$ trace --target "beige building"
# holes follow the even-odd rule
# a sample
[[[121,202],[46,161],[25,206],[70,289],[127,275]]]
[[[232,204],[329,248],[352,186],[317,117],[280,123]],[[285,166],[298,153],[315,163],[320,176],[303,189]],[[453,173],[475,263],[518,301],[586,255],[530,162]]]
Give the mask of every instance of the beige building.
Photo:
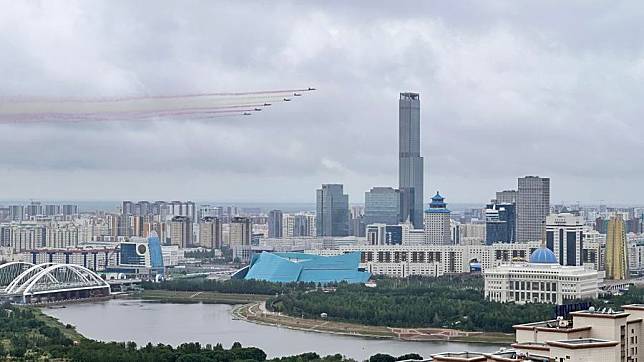
[[[199,227],[199,246],[210,249],[220,249],[222,245],[222,227],[221,222],[219,218],[207,216],[203,218],[198,225]]]
[[[519,325],[515,326],[516,334],[516,343],[512,345],[515,350],[524,353],[537,354],[549,357],[548,361],[563,362],[573,361],[602,362],[643,362],[644,354],[641,339],[643,331],[644,304],[622,306],[625,311],[601,310],[596,310],[592,308],[586,311],[571,312],[571,320],[559,319]]]

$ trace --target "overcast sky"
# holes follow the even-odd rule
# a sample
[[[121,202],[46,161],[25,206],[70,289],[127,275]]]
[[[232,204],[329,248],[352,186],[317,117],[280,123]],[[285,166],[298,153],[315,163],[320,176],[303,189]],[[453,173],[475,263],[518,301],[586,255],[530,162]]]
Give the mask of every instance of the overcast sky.
[[[536,175],[551,177],[552,202],[644,203],[642,183],[644,172],[644,3],[637,1],[429,1],[425,2],[331,1],[320,2],[232,1],[6,1],[0,1],[0,96],[71,96],[96,97],[317,87],[316,92],[249,117],[219,118],[208,121],[168,121],[147,123],[0,125],[0,199],[71,199],[80,200],[163,199],[282,202],[313,202],[320,183],[343,183],[353,202],[364,202],[364,193],[372,186],[397,186],[398,93],[406,90],[421,93],[422,152],[425,159],[425,200],[437,189],[451,202],[485,202],[498,190],[516,188],[517,176]]]

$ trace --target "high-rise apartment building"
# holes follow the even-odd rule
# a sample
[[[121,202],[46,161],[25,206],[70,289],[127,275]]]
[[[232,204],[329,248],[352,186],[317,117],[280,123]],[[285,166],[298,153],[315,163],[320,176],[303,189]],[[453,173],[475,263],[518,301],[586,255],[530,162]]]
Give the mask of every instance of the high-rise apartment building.
[[[612,217],[609,222],[606,238],[606,253],[605,262],[606,276],[608,279],[619,280],[627,279],[629,277],[627,247],[627,243],[625,225],[622,216],[618,215]]]
[[[399,100],[399,186],[401,202],[400,217],[402,221],[410,221],[417,230],[423,228],[423,159],[420,154],[420,101],[418,93],[401,93]]]
[[[518,179],[517,204],[517,241],[521,242],[526,241],[534,241],[543,240],[546,216],[549,214],[550,204],[550,179],[536,176],[528,176]]]
[[[364,223],[367,225],[381,223],[379,224],[397,225],[401,219],[400,214],[400,191],[390,187],[373,187],[371,190],[365,193]]]
[[[283,238],[283,214],[281,210],[270,210],[268,217],[268,238]]]
[[[583,218],[569,213],[549,214],[546,219],[546,247],[552,251],[557,258],[560,265],[573,266],[579,266],[583,265],[582,259],[583,247]]]
[[[339,184],[323,184],[321,189],[317,189],[316,202],[316,230],[317,236],[348,236],[350,231],[349,224],[349,196],[343,192],[343,185]]]
[[[252,237],[252,222],[250,218],[246,217],[233,217],[229,225],[228,241],[228,245],[232,248],[242,246],[250,246]]]
[[[222,227],[220,219],[216,217],[210,216],[204,216],[200,221],[198,225],[199,229],[199,246],[210,249],[220,249],[222,244]]]
[[[446,245],[451,244],[450,211],[447,207],[443,197],[438,192],[433,197],[428,209],[424,213],[425,244],[433,245]]]
[[[171,219],[170,226],[170,244],[179,246],[179,248],[188,248],[193,247],[193,237],[192,222],[190,218],[185,216],[176,216]]]

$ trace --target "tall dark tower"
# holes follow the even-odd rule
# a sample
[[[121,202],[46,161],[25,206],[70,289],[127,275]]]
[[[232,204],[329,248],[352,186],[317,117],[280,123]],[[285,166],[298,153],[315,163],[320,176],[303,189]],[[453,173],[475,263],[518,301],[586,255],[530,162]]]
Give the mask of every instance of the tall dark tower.
[[[423,229],[423,159],[420,155],[420,102],[418,93],[401,93],[399,101],[399,183],[401,206],[401,218],[403,222],[409,220],[416,229]]]

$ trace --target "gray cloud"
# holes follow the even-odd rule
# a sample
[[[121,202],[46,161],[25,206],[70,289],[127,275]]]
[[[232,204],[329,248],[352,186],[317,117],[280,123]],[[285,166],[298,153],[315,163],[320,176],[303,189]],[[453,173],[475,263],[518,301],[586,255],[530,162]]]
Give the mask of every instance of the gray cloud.
[[[0,95],[75,96],[149,95],[317,86],[318,92],[249,117],[173,122],[47,125],[0,125],[0,198],[179,198],[274,201],[313,201],[315,188],[322,182],[344,182],[354,202],[362,202],[362,193],[374,185],[397,185],[397,99],[399,91],[420,91],[427,190],[439,189],[452,201],[485,201],[498,189],[513,187],[518,176],[536,174],[552,177],[553,201],[587,201],[644,202],[640,187],[644,126],[641,122],[644,72],[644,6],[636,2],[597,2],[429,1],[408,8],[389,2],[327,2],[316,4],[296,2],[114,2],[5,2],[0,13],[0,74]]]

